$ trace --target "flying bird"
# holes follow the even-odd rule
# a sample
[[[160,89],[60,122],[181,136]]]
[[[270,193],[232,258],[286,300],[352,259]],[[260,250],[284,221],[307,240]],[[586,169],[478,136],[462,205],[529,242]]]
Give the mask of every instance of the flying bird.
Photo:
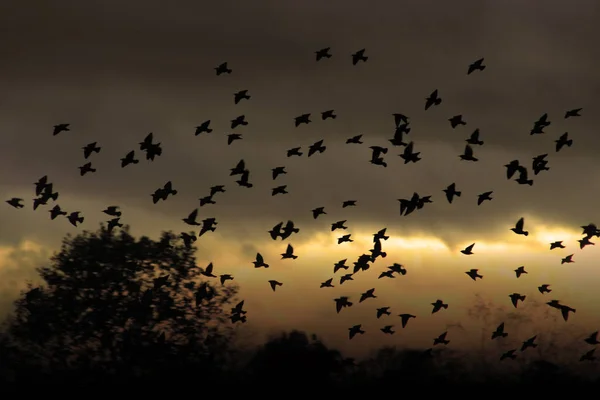
[[[316,60],[317,62],[325,58],[326,59],[328,59],[332,57],[332,56],[330,52],[330,47],[328,47],[315,51]]]
[[[519,301],[523,302],[526,298],[526,296],[518,293],[513,293],[509,295],[509,297],[515,309],[516,307],[517,309],[518,303]]]
[[[449,123],[450,122],[452,129],[454,129],[460,125],[466,125],[466,123],[464,120],[462,115],[456,115],[448,119]]]
[[[202,133],[210,133],[214,130],[210,128],[210,126],[211,120],[206,120],[198,126],[196,128],[195,132],[195,136],[197,136],[201,134]]]
[[[528,272],[526,271],[524,266],[521,266],[514,270],[517,278],[520,278],[522,274],[528,274]]]
[[[437,88],[426,98],[425,109],[426,110],[433,106],[437,106],[441,104],[442,100],[439,96]]]
[[[259,268],[263,267],[265,268],[269,268],[269,264],[265,263],[263,256],[259,253],[258,254],[257,252],[255,261],[253,261],[253,262],[255,268]]]
[[[564,118],[567,119],[571,117],[579,117],[581,116],[580,112],[584,109],[582,108],[575,108],[577,109],[573,109],[566,112]]]
[[[556,241],[551,243],[550,244],[550,250],[551,250],[558,248],[563,249],[566,247],[563,245],[563,241]]]
[[[252,97],[249,95],[248,94],[248,90],[241,90],[235,93],[234,94],[234,104],[238,104],[241,100],[248,100]]]
[[[465,272],[473,281],[476,281],[477,278],[481,279],[484,277],[478,273],[478,269],[470,269],[469,271]]]
[[[538,291],[542,294],[547,293],[549,293],[553,290],[549,289],[550,285],[548,284],[543,284],[538,287]]]
[[[270,280],[268,281],[271,287],[274,292],[276,291],[276,287],[278,286],[282,286],[282,283],[275,280]]]
[[[228,68],[228,63],[226,62],[224,62],[214,68],[217,76],[224,74],[231,74],[232,72],[232,70]]]
[[[64,124],[60,124],[54,125],[53,134],[53,136],[55,136],[62,132],[70,131],[70,124],[66,123],[62,123]]]
[[[101,149],[101,147],[97,146],[97,142],[92,142],[81,148],[84,152],[84,159],[88,159],[92,153],[99,153]]]
[[[431,302],[432,307],[433,305],[432,314],[436,313],[442,309],[442,308],[446,309],[448,308],[448,304],[443,303],[443,301],[439,299],[432,303]]]
[[[6,203],[7,203],[13,207],[18,209],[20,208],[24,208],[24,207],[23,203],[22,205],[23,199],[19,198],[12,198],[6,201]]]
[[[484,144],[484,142],[479,139],[480,134],[480,130],[479,129],[475,129],[475,131],[471,134],[469,138],[465,140],[468,143],[466,144],[474,145],[478,145],[480,146]]]
[[[559,139],[555,140],[556,145],[555,148],[556,152],[559,152],[564,146],[571,147],[573,143],[573,140],[568,138],[568,132],[566,132],[560,136]]]
[[[364,49],[359,50],[356,52],[352,54],[352,64],[356,66],[359,61],[365,62],[369,59],[368,58],[365,54],[366,49],[362,48]]]
[[[493,191],[487,191],[489,192],[485,192],[478,195],[477,205],[480,206],[483,202],[487,200],[490,201],[493,199],[491,196],[493,193]]]
[[[522,216],[515,225],[515,227],[510,229],[516,234],[521,235],[528,236],[529,232],[524,230],[524,219]]]
[[[470,255],[475,254],[472,251],[475,244],[474,242],[473,244],[472,244],[468,246],[464,249],[460,251],[462,254],[466,255]]]
[[[487,67],[482,63],[484,62],[484,58],[480,58],[482,59],[479,59],[470,64],[468,68],[467,75],[469,75],[475,71],[482,71]]]
[[[508,334],[504,331],[505,325],[503,321],[496,329],[492,334],[491,339],[493,340],[497,338],[503,338],[508,336]]]

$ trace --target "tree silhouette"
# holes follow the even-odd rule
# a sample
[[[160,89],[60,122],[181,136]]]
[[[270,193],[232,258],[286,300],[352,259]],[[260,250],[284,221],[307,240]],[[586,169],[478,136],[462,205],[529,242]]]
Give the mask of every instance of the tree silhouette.
[[[50,371],[55,375],[59,371],[69,374],[87,372],[86,376],[149,376],[160,372],[163,377],[166,370],[176,373],[193,367],[212,371],[223,363],[233,332],[224,309],[232,302],[237,290],[236,286],[215,285],[201,278],[201,269],[196,266],[194,254],[196,248],[184,246],[172,232],[164,232],[158,242],[143,236],[138,240],[131,236],[127,227],[116,234],[102,225],[97,233],[84,232],[74,237],[68,236],[64,239],[61,251],[52,257],[49,266],[39,268],[38,272],[44,283],[37,287],[30,286],[15,303],[16,310],[6,321],[5,326],[12,348],[19,356],[19,361],[30,369]]]

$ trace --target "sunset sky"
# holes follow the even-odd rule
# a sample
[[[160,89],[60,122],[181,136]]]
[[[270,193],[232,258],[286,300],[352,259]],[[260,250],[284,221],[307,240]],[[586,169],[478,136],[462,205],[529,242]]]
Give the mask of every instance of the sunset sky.
[[[600,328],[600,250],[591,245],[580,251],[581,225],[600,223],[598,170],[600,85],[598,45],[600,6],[596,0],[582,0],[571,6],[561,1],[339,1],[179,1],[167,4],[156,0],[7,1],[0,14],[0,88],[0,198],[23,197],[27,208],[19,210],[0,204],[0,314],[6,315],[16,294],[58,247],[64,234],[99,228],[105,206],[119,205],[134,235],[157,237],[162,230],[190,231],[181,220],[189,214],[213,185],[225,185],[227,192],[215,195],[216,204],[200,207],[199,218],[216,217],[218,228],[197,241],[199,266],[214,262],[215,272],[233,274],[249,314],[244,333],[253,338],[292,327],[317,333],[349,354],[359,354],[381,344],[430,346],[432,339],[449,328],[451,345],[464,346],[480,335],[482,323],[467,316],[479,296],[489,303],[513,312],[508,295],[516,291],[529,296],[518,313],[539,318],[545,302],[555,298],[578,310],[565,325],[557,310],[549,309],[559,320],[522,323],[514,334],[502,348],[510,348],[551,325],[572,329],[574,339]],[[350,264],[372,247],[372,234],[386,226],[391,237],[383,244],[388,256],[340,287],[338,271],[334,288],[319,289],[319,284],[333,275],[333,263],[347,257]],[[47,205],[33,212],[34,182],[45,174],[61,194],[58,203],[65,211],[81,211],[86,222],[74,229],[66,219],[50,220]],[[410,116],[410,136],[423,161],[405,166],[387,139],[393,136],[395,111]],[[504,164],[516,158],[530,169],[532,157],[547,152],[550,170],[535,176],[532,188],[506,180]],[[271,240],[266,230],[290,218],[301,231],[289,238],[299,259],[278,261],[287,243]],[[432,196],[433,203],[406,217],[399,215],[398,198],[409,198],[413,192]],[[151,131],[164,153],[153,162],[146,161],[137,144]],[[89,159],[98,172],[81,177],[77,168],[85,163],[81,147],[96,140],[103,150]],[[312,157],[285,157],[288,148],[309,145],[322,138],[328,150]],[[474,147],[477,164],[459,160],[467,138],[478,127],[485,145]],[[228,171],[244,158],[254,187],[240,188]],[[329,224],[345,219],[354,242],[337,245]],[[150,194],[170,179],[179,194],[154,206]],[[369,163],[371,145],[389,146],[387,169]],[[227,146],[230,120],[244,114],[250,125],[234,129],[244,139]],[[379,273],[394,262],[406,265],[408,275],[378,280]],[[529,135],[530,128],[544,112],[552,122],[544,135]],[[333,298],[348,294],[356,304],[336,315]],[[438,88],[443,104],[424,112],[425,97]],[[454,181],[463,195],[449,205],[442,190]],[[142,162],[121,170],[119,159],[133,149]],[[566,131],[575,143],[556,154],[553,142]],[[484,56],[487,69],[466,76],[468,64]],[[361,322],[367,333],[348,342],[348,327]],[[509,231],[520,217],[526,217],[527,238]],[[368,62],[352,66],[350,54],[365,47]],[[449,309],[431,316],[431,303],[439,298],[450,304]],[[312,123],[294,129],[294,116],[312,112]],[[333,58],[315,63],[314,51],[330,46]],[[259,251],[272,268],[255,270],[251,262]],[[213,133],[194,136],[195,127],[210,118]],[[234,105],[233,92],[248,89],[252,99]],[[447,119],[461,113],[468,124],[452,130]],[[404,331],[400,326],[400,312],[418,315]],[[373,287],[378,298],[358,304],[359,294]],[[216,76],[214,67],[227,60],[233,74]],[[72,130],[52,137],[52,126],[70,122]],[[477,194],[493,190],[493,200],[477,207]],[[463,272],[476,267],[485,278],[474,283]],[[375,309],[390,305],[393,316],[375,319]],[[271,167],[286,166],[287,174],[272,182]],[[564,111],[583,107],[582,117],[564,120]],[[334,108],[338,119],[321,121],[320,112]],[[345,139],[363,133],[363,145],[345,145]],[[289,194],[271,197],[271,188],[286,184]],[[328,214],[313,220],[310,209],[323,206]],[[459,250],[475,241],[474,255],[464,257]],[[562,239],[567,248],[549,251],[549,242]],[[485,329],[493,329],[506,316],[493,315]],[[385,325],[395,325],[396,334],[388,337],[378,330]],[[268,286],[269,278],[284,282],[274,294]],[[542,296],[536,287],[550,283],[553,293]],[[513,270],[524,264],[528,273],[517,280]],[[561,257],[574,253],[574,263],[561,265]],[[357,207],[341,208],[343,200],[357,200]]]

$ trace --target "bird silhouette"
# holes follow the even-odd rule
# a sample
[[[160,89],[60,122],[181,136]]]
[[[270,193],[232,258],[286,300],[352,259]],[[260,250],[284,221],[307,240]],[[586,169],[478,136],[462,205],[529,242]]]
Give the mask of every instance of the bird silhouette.
[[[329,110],[321,112],[321,116],[322,120],[332,119],[336,119],[337,117],[334,110]]]
[[[361,303],[367,299],[370,298],[376,298],[378,297],[374,294],[375,288],[372,288],[361,294],[361,296],[359,300],[359,303]]]
[[[492,334],[491,339],[494,340],[494,339],[507,337],[509,335],[504,331],[505,325],[503,321],[496,329]]]
[[[326,59],[328,59],[332,57],[332,56],[330,53],[330,47],[328,47],[315,51],[316,61],[319,61],[325,58]]]
[[[561,264],[561,265],[567,263],[574,263],[573,258],[574,254],[570,254],[563,258],[562,257]]]
[[[537,335],[536,335],[524,341],[521,347],[521,352],[525,351],[528,348],[535,348],[538,346],[535,342]]]
[[[600,340],[599,342],[598,337],[599,332],[598,331],[594,331],[596,332],[591,333],[588,337],[584,339],[585,342],[590,345],[595,345],[593,346],[600,344]]]
[[[257,252],[255,261],[253,261],[253,262],[255,268],[259,268],[263,267],[265,268],[269,268],[269,264],[265,263],[263,256],[259,253],[258,254]]]
[[[83,176],[87,174],[87,173],[91,173],[96,172],[96,169],[92,167],[92,163],[90,162],[87,163],[79,167],[80,172],[80,176]]]
[[[284,166],[280,166],[272,169],[272,179],[275,180],[276,180],[279,175],[287,174],[287,171],[285,171],[285,167]]]
[[[378,320],[381,316],[386,315],[388,316],[391,315],[391,312],[389,311],[390,307],[380,307],[382,308],[377,308],[376,312],[376,316]]]
[[[294,147],[296,148],[289,149],[287,152],[287,157],[297,156],[301,156],[304,154],[300,151],[301,149],[301,147]]]
[[[332,278],[327,279],[327,280],[320,284],[320,288],[330,287],[334,287],[333,283],[332,285],[333,278]]]
[[[582,108],[578,108],[567,111],[565,114],[564,119],[567,119],[573,117],[579,117],[581,116],[580,112],[584,109]]]
[[[527,274],[529,273],[525,270],[524,266],[521,266],[514,270],[517,278],[521,277],[522,274]]]
[[[361,134],[362,135],[357,135],[350,138],[346,140],[346,144],[363,144],[363,142],[361,140],[363,135]]]
[[[474,157],[474,155],[472,147],[468,144],[467,144],[464,149],[463,154],[459,155],[459,157],[461,160],[474,162],[478,161],[478,158]]]
[[[547,293],[549,293],[553,290],[549,289],[550,285],[548,284],[543,284],[538,287],[538,291],[542,294]]]
[[[598,358],[594,356],[594,354],[596,349],[595,348],[590,350],[585,353],[580,357],[580,361],[590,361],[592,362],[596,360]]]
[[[352,54],[352,63],[353,65],[357,65],[358,62],[363,61],[361,62],[365,62],[369,59],[368,58],[365,54],[366,49],[362,48],[364,49],[359,50],[356,52]]]
[[[245,100],[244,99],[248,100],[252,97],[248,94],[248,90],[241,90],[235,93],[234,94],[234,104],[238,104],[241,100]]]
[[[559,139],[555,140],[556,146],[555,144],[555,148],[556,152],[559,152],[564,146],[571,147],[573,143],[573,140],[568,138],[568,132],[566,132],[560,136]]]
[[[71,212],[67,217],[68,221],[74,226],[77,227],[78,225],[79,224],[84,222],[84,217],[79,215],[82,212],[77,211],[75,212]]]
[[[399,154],[400,157],[404,160],[404,164],[407,164],[411,162],[415,163],[421,160],[419,156],[421,152],[414,152],[414,144],[411,140],[404,148],[403,153]]]
[[[518,178],[514,181],[522,185],[527,185],[532,186],[533,184],[533,180],[529,179],[528,178],[528,173],[527,168],[526,168],[522,166],[517,166],[517,171],[519,174]]]
[[[353,274],[345,274],[340,277],[340,285],[347,281],[354,280],[353,278]]]
[[[477,204],[479,207],[483,202],[487,200],[490,201],[493,199],[491,196],[493,193],[493,191],[487,191],[489,192],[484,192],[478,195],[478,199]]]
[[[351,239],[351,234],[347,234],[342,236],[337,239],[337,243],[340,244],[348,242],[348,243],[353,242],[353,239]]]
[[[355,325],[350,328],[348,328],[349,332],[349,339],[353,339],[357,334],[361,334],[361,335],[365,333],[365,331],[361,329],[362,324],[357,324],[359,325]]]
[[[563,245],[563,241],[556,241],[551,243],[550,244],[550,250],[551,250],[558,248],[563,249],[566,247]]]
[[[206,267],[200,270],[201,275],[205,276],[206,277],[211,277],[213,278],[217,276],[213,274],[214,265],[211,261]]]
[[[519,301],[523,302],[526,298],[526,296],[518,293],[513,293],[509,295],[509,297],[515,309],[516,308],[518,307],[518,303]]]
[[[49,210],[51,220],[53,220],[62,215],[62,216],[66,216],[67,214],[67,212],[63,211],[59,205],[55,205],[51,210]]]
[[[339,270],[342,269],[347,270],[349,267],[345,264],[347,260],[346,258],[335,263],[334,266],[333,272],[335,273]]]
[[[241,140],[243,139],[242,134],[232,133],[227,135],[228,141],[227,139],[227,144],[230,145],[235,141],[237,140]]]
[[[313,219],[317,219],[320,215],[325,215],[327,214],[324,209],[324,207],[318,207],[312,210],[311,210],[313,217]]]
[[[480,58],[482,59],[479,59],[470,64],[468,68],[467,75],[469,75],[475,71],[481,71],[485,70],[486,66],[483,64],[484,60],[484,58]]]
[[[480,146],[484,144],[484,142],[479,139],[480,134],[480,130],[479,129],[475,129],[475,131],[471,134],[469,138],[465,140],[468,144],[473,145],[480,145]]]
[[[393,334],[396,332],[392,330],[393,326],[394,325],[387,325],[384,327],[379,329],[385,334]]]
[[[454,129],[460,125],[466,125],[466,123],[464,120],[462,115],[456,115],[448,119],[449,123],[450,122],[452,129]]]
[[[138,164],[139,162],[139,160],[135,158],[135,151],[131,151],[123,158],[121,158],[121,167],[123,168],[131,164]]]
[[[432,303],[431,302],[432,307],[433,305],[432,314],[436,313],[442,309],[442,308],[446,309],[448,308],[448,304],[443,303],[443,301],[439,299]]]
[[[230,121],[230,127],[232,130],[235,129],[240,126],[246,126],[249,124],[246,119],[245,115],[240,115]]]
[[[460,251],[462,254],[466,255],[470,255],[475,254],[472,251],[474,247],[475,243],[472,243],[472,244],[468,246],[464,249]]]
[[[202,133],[210,133],[214,130],[210,128],[211,120],[207,120],[203,122],[200,125],[195,128],[195,136],[197,136],[201,134]]]
[[[398,316],[402,318],[401,319],[402,328],[405,328],[408,322],[411,318],[415,318],[417,317],[411,314],[408,314],[404,313],[406,314],[401,314]]]
[[[282,286],[282,283],[275,280],[270,280],[268,281],[273,291],[275,292],[277,287],[280,286]]]
[[[84,159],[88,159],[92,153],[99,153],[101,149],[101,147],[97,146],[97,142],[92,142],[83,147],[82,148],[82,149],[84,153]]]
[[[336,304],[336,310],[338,314],[342,309],[347,307],[351,307],[353,303],[349,301],[349,297],[343,296],[340,297],[333,300]]]
[[[447,188],[443,190],[449,203],[452,204],[452,202],[455,196],[460,198],[461,194],[461,191],[457,191],[456,188],[456,184],[452,182]]]
[[[308,157],[310,157],[316,153],[317,152],[322,153],[326,150],[326,146],[324,145],[323,144],[324,140],[320,140],[316,142],[309,146]]]
[[[524,219],[522,216],[516,223],[514,228],[511,228],[511,231],[519,235],[529,236],[529,232],[524,230]]]
[[[228,68],[228,63],[226,62],[224,62],[214,68],[217,76],[224,74],[231,74],[232,72],[232,70]]]
[[[295,255],[294,254],[294,249],[292,245],[290,244],[288,244],[285,252],[281,254],[283,260],[284,259],[296,259],[299,257]]]
[[[24,208],[24,207],[23,203],[22,205],[23,199],[19,198],[12,198],[6,201],[6,203],[7,203],[13,207],[18,209],[20,208]]]
[[[299,116],[295,117],[295,127],[297,127],[302,124],[308,124],[312,122],[310,119],[311,114],[309,113],[307,114],[302,114]]]
[[[469,271],[465,272],[473,281],[476,281],[477,278],[481,279],[484,277],[477,272],[480,270],[476,269],[470,269]]]
[[[54,125],[53,134],[53,136],[55,136],[62,132],[65,132],[70,131],[70,124],[66,123],[64,123],[60,124]]]
[[[225,282],[228,280],[232,280],[235,278],[232,275],[228,274],[223,274],[219,276],[219,277],[221,284],[221,285],[225,285]]]
[[[286,191],[287,185],[282,185],[274,188],[272,188],[272,196],[274,196],[280,194],[288,194],[287,189]]]
[[[518,160],[513,160],[503,166],[507,169],[506,173],[507,179],[511,179],[514,175],[519,169],[520,165]]]
[[[439,337],[434,338],[433,343],[434,346],[439,344],[443,344],[446,345],[450,343],[450,341],[446,339],[447,335],[448,332],[443,332],[443,333],[438,336]]]
[[[502,361],[506,359],[511,359],[513,360],[517,358],[517,355],[515,354],[517,350],[516,349],[512,349],[503,353],[500,358],[500,361]]]
[[[249,182],[249,179],[250,171],[246,169],[242,173],[240,179],[235,182],[240,186],[248,188],[252,188],[253,184]],[[283,190],[282,189],[278,189],[281,190]]]
[[[433,106],[437,106],[441,104],[442,100],[439,96],[437,88],[426,98],[425,109],[426,110]]]

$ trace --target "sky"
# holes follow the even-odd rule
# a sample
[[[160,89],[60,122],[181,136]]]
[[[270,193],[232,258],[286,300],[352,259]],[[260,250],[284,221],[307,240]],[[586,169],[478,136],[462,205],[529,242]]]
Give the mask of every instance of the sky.
[[[108,205],[119,205],[133,234],[157,237],[162,230],[189,231],[181,219],[188,215],[213,185],[225,184],[227,193],[215,195],[216,205],[201,207],[199,216],[217,218],[218,230],[197,240],[199,265],[214,263],[216,273],[232,273],[250,312],[245,334],[258,337],[292,327],[314,332],[349,354],[362,353],[382,344],[429,346],[432,339],[448,328],[457,346],[471,346],[484,324],[486,330],[514,314],[507,294],[518,292],[529,296],[519,314],[531,319],[504,346],[510,347],[552,325],[563,331],[566,323],[543,318],[546,301],[556,298],[578,310],[568,323],[570,338],[599,329],[598,252],[593,245],[579,251],[580,226],[600,220],[594,199],[600,194],[600,183],[592,174],[600,167],[598,125],[600,51],[593,39],[600,36],[600,3],[586,0],[567,5],[561,1],[386,1],[223,1],[219,2],[131,0],[29,2],[6,0],[0,18],[2,62],[0,66],[0,195],[26,199],[26,209],[0,208],[0,313],[5,315],[19,290],[58,247],[64,234],[96,229],[107,217],[100,212]],[[350,282],[323,290],[318,285],[333,275],[333,263],[347,257],[350,263],[371,247],[371,234],[386,226],[391,237],[383,246],[388,256]],[[81,211],[86,221],[79,229],[64,220],[51,221],[45,208],[32,211],[33,182],[46,174],[60,193],[59,206],[68,211]],[[406,166],[388,142],[394,131],[392,112],[410,116],[410,136],[423,160]],[[548,152],[549,170],[536,175],[532,187],[505,180],[504,164],[516,158],[530,167],[531,157]],[[119,159],[137,146],[150,131],[163,146],[163,156],[121,170]],[[298,260],[279,260],[286,243],[271,241],[266,231],[282,220],[294,220],[301,232],[291,238]],[[409,198],[413,192],[432,196],[433,203],[409,216],[399,216],[398,198]],[[467,137],[478,128],[485,145],[475,148],[477,164],[458,160]],[[356,303],[361,292],[374,287],[378,296],[336,314],[333,299],[346,294]],[[286,149],[309,145],[323,138],[327,151],[310,157],[286,158]],[[95,140],[103,149],[89,158],[98,172],[81,177],[77,168],[85,163],[81,147]],[[228,171],[244,158],[254,188],[239,187]],[[345,219],[355,242],[338,245],[328,226]],[[419,316],[403,331],[398,316],[375,318],[375,308],[389,305],[394,315],[406,312]],[[369,163],[371,145],[389,146],[387,169]],[[392,280],[377,280],[379,273],[394,262],[405,264],[409,274]],[[150,194],[170,179],[178,195],[153,205]],[[227,146],[230,120],[244,114],[250,124],[234,130],[244,139]],[[485,323],[468,316],[477,304],[502,308]],[[533,122],[547,112],[552,123],[543,135],[529,135]],[[424,98],[438,88],[443,104],[424,112]],[[442,190],[454,181],[463,195],[448,205]],[[557,154],[553,142],[566,131],[575,143]],[[362,322],[367,334],[348,342],[346,328]],[[256,271],[250,262],[260,251],[272,268]],[[516,236],[509,230],[523,216],[530,236]],[[484,56],[486,69],[466,76],[468,64]],[[451,308],[430,316],[430,303],[440,298]],[[365,47],[368,62],[352,66],[351,54]],[[210,118],[213,133],[194,136],[195,127]],[[332,59],[315,62],[314,51],[331,46]],[[452,130],[447,118],[461,113],[468,124]],[[311,112],[313,123],[294,128],[294,117]],[[473,283],[463,272],[478,267],[485,279]],[[233,92],[248,89],[251,99],[234,105]],[[214,67],[226,61],[234,73],[216,77]],[[70,122],[72,130],[53,137],[52,126]],[[493,190],[493,200],[477,207],[477,194]],[[583,107],[582,118],[562,119],[566,110]],[[285,166],[288,173],[272,182],[271,167]],[[285,184],[290,194],[272,197],[270,188]],[[548,251],[550,241],[564,239],[567,249]],[[345,139],[362,133],[364,145],[345,145]],[[320,112],[334,108],[338,118],[322,122]],[[323,206],[328,214],[314,221],[310,209]],[[536,289],[542,283],[552,284],[553,292],[543,297]],[[377,330],[388,323],[399,331],[391,337]],[[475,241],[474,256],[464,256],[458,251]],[[274,294],[267,285],[269,278],[284,282]],[[523,264],[529,273],[517,280],[513,270]],[[560,265],[560,259],[572,253],[576,263]],[[357,207],[341,209],[344,200],[357,200]]]

